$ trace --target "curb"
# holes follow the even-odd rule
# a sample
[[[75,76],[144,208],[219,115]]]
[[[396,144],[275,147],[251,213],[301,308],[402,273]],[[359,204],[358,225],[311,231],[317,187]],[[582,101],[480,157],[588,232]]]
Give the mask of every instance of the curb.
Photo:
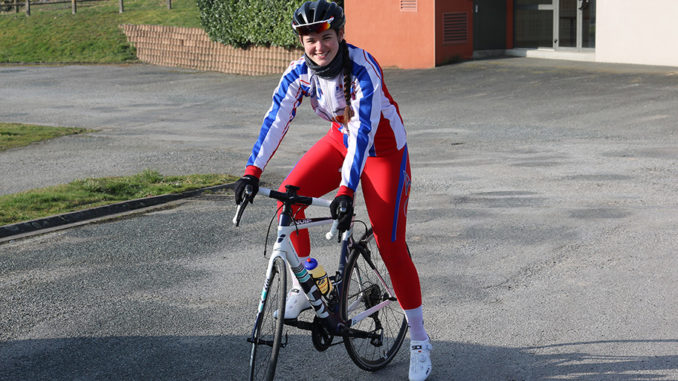
[[[155,206],[182,199],[198,195],[204,192],[231,189],[235,183],[230,183],[173,194],[167,194],[126,201],[117,203],[53,216],[9,225],[0,226],[0,243],[32,233],[87,221],[144,208]]]

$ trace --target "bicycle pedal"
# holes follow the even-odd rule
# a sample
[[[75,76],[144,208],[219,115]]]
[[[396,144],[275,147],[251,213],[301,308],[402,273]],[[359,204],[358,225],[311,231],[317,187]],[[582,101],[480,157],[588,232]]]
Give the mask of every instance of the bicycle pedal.
[[[310,322],[297,319],[285,319],[283,324],[290,326],[295,327],[299,329],[306,330],[312,330],[313,326],[314,325]]]

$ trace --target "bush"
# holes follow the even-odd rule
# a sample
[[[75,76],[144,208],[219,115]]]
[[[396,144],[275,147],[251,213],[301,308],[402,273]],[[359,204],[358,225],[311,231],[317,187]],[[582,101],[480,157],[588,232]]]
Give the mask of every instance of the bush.
[[[294,11],[307,0],[197,0],[202,25],[212,40],[228,45],[239,47],[247,47],[252,45],[263,46],[277,46],[289,48],[298,47],[298,41],[291,27],[292,16]],[[342,5],[343,1],[337,2]]]

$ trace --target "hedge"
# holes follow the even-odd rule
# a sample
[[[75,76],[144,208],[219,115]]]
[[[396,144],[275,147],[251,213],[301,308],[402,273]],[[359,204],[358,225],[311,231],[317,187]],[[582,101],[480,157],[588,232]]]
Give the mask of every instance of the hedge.
[[[261,46],[299,47],[297,38],[291,27],[292,13],[307,0],[197,0],[201,22],[206,32],[212,40],[228,45],[239,47],[247,47],[252,45]],[[341,6],[344,1],[337,1]]]

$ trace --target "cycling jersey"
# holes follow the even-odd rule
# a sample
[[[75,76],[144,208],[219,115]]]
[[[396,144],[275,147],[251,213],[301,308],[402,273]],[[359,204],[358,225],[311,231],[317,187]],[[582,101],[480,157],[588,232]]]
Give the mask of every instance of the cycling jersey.
[[[246,174],[259,176],[277,149],[296,113],[297,107],[301,104],[303,97],[309,97],[313,109],[318,116],[332,123],[332,128],[343,134],[343,139],[347,152],[341,171],[340,193],[352,194],[357,188],[367,157],[386,155],[402,149],[406,143],[406,133],[397,105],[390,95],[384,82],[381,68],[373,57],[365,51],[349,44],[349,56],[352,62],[352,75],[351,104],[354,114],[347,126],[343,125],[346,105],[343,88],[343,73],[332,79],[323,79],[311,71],[303,58],[293,62],[284,73],[273,95],[273,102],[264,119],[258,139],[248,160]]]

